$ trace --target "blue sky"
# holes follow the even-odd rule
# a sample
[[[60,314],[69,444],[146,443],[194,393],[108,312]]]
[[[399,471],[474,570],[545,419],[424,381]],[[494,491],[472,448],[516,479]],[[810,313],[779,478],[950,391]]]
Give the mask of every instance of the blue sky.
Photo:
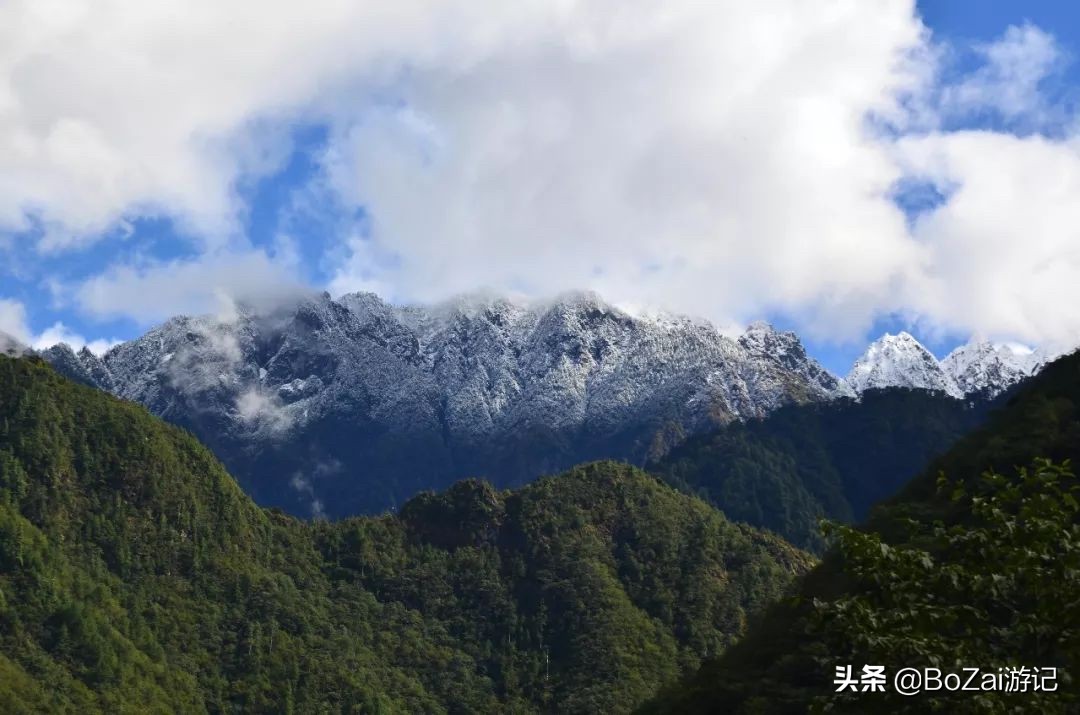
[[[887,331],[910,330],[940,356],[975,334],[1035,344],[1080,342],[1080,321],[1065,308],[1080,274],[1069,189],[1080,174],[1074,145],[1076,89],[1080,83],[1080,11],[1068,3],[943,1],[887,3],[887,12],[864,8],[812,13],[779,0],[769,9],[688,9],[671,20],[642,5],[615,19],[585,4],[559,18],[531,2],[512,12],[482,3],[412,4],[398,16],[316,2],[303,13],[288,3],[253,3],[215,27],[131,5],[128,21],[88,8],[49,16],[20,1],[0,10],[0,37],[43,37],[38,46],[16,43],[12,58],[0,64],[0,150],[0,269],[0,328],[42,345],[59,339],[103,345],[135,336],[176,311],[215,310],[224,299],[264,299],[278,289],[374,290],[394,301],[428,301],[479,288],[546,296],[566,289],[593,288],[620,305],[664,307],[704,315],[727,327],[762,317],[803,336],[810,352],[842,374],[870,340]],[[242,54],[216,33],[242,20],[249,28]],[[174,53],[146,53],[153,45],[174,47]]]
[[[1080,53],[1080,5],[1052,0],[1033,0],[1029,2],[1018,2],[1014,0],[988,0],[976,2],[969,0],[921,0],[917,5],[924,22],[939,39],[962,48],[972,44],[991,42],[1001,35],[1003,28],[1031,23],[1052,33],[1070,54]],[[941,335],[917,330],[903,316],[887,315],[878,319],[869,333],[871,337],[887,332],[914,331],[923,343],[940,358],[966,341],[967,335]],[[843,375],[862,351],[858,345],[845,345],[809,340],[807,348],[832,371]],[[1055,80],[1061,92],[1070,92],[1080,85],[1080,64],[1073,62],[1064,65],[1061,77]],[[996,124],[995,117],[986,117],[972,124],[976,126],[992,126]],[[788,323],[793,330],[799,326]],[[785,322],[781,316],[778,322]]]
[[[1074,48],[1080,40],[1080,9],[1071,3],[1054,0],[1026,0],[1022,2],[1014,0],[922,0],[916,4],[924,22],[939,36],[960,42],[974,40],[986,42],[994,40],[1006,27],[1030,22],[1051,32],[1067,47]],[[1070,73],[1075,79],[1077,70],[1073,69]]]
[[[1035,0],[1021,2],[1014,0],[920,0],[917,4],[922,19],[938,39],[962,48],[973,44],[991,42],[1001,35],[1003,28],[1031,23],[1052,33],[1069,54],[1080,53],[1080,6],[1056,0]],[[914,331],[921,341],[940,358],[967,340],[965,335],[941,335],[917,330],[903,316],[887,315],[876,320],[868,338],[888,332]],[[808,350],[833,372],[843,375],[863,350],[857,345],[838,345],[832,342],[808,340]],[[1059,92],[1075,92],[1080,85],[1080,63],[1070,62],[1063,65],[1061,76],[1055,80]],[[996,124],[996,117],[983,117],[975,126],[992,126]],[[780,318],[776,321],[797,330],[798,326]]]

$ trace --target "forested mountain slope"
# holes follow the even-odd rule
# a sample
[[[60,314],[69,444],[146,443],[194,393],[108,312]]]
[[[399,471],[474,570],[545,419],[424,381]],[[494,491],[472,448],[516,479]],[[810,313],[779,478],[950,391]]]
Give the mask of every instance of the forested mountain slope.
[[[864,520],[871,505],[894,494],[930,461],[979,424],[995,403],[984,399],[957,400],[941,392],[900,388],[865,391],[859,400],[840,399],[825,403],[786,406],[761,419],[735,423],[690,439],[647,469],[679,489],[695,494],[722,510],[730,518],[770,529],[803,548],[820,549],[823,545],[818,522],[823,517],[844,522]]]
[[[1048,365],[978,429],[936,460],[896,496],[874,509],[864,530],[836,529],[837,541],[823,562],[805,578],[797,596],[778,605],[756,622],[743,640],[648,706],[643,712],[801,713],[815,703],[845,713],[884,708],[891,712],[1076,712],[1080,644],[1080,530],[1077,499],[1080,483],[1073,473],[1080,453],[1080,352]],[[1024,666],[1057,669],[1057,692],[923,694],[912,698],[837,696],[832,680],[836,665],[846,664],[897,667],[985,668]]]
[[[0,712],[31,712],[626,712],[733,641],[755,610],[780,596],[793,577],[811,566],[809,557],[771,535],[731,523],[700,501],[680,494],[640,471],[610,462],[587,465],[508,493],[477,481],[461,482],[443,494],[424,494],[407,503],[397,515],[310,523],[256,507],[212,456],[192,436],[149,415],[143,408],[61,378],[41,361],[0,357]]]

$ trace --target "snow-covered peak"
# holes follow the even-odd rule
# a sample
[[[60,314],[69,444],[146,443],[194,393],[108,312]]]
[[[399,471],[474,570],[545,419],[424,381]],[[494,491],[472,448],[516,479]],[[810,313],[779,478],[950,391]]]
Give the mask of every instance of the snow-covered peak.
[[[564,306],[573,309],[603,309],[607,310],[612,308],[599,294],[591,290],[575,290],[564,292],[556,296],[550,303],[552,305]]]
[[[212,443],[240,477],[284,502],[331,491],[291,493],[291,473],[316,470],[319,456],[331,455],[343,463],[342,472],[365,475],[355,488],[328,479],[324,489],[339,490],[340,513],[384,506],[432,483],[416,483],[417,474],[435,474],[440,479],[479,474],[522,480],[585,460],[604,457],[641,461],[671,447],[669,433],[688,435],[731,420],[760,417],[782,405],[826,400],[846,393],[846,386],[807,355],[796,335],[757,325],[740,341],[723,334],[708,321],[670,314],[644,314],[607,303],[595,293],[576,292],[541,301],[474,293],[433,305],[395,306],[370,293],[352,293],[333,299],[327,294],[310,294],[264,312],[237,310],[224,317],[177,317],[99,358],[59,348],[45,356],[62,372],[148,406],[153,412],[184,425]],[[267,487],[264,474],[269,453],[280,463],[274,472],[286,486]]]
[[[992,397],[1035,372],[1046,362],[1041,353],[1019,345],[995,343],[983,340],[975,340],[957,348],[941,361],[942,367],[965,394],[977,393]]]
[[[801,342],[795,333],[777,331],[770,323],[763,321],[755,321],[749,325],[743,335],[739,337],[739,342],[746,348],[754,353],[763,355],[767,354],[776,357],[784,355],[791,351],[804,352]]]
[[[381,314],[390,311],[391,307],[386,303],[376,294],[369,292],[356,292],[347,294],[338,298],[337,302],[345,306],[358,315],[375,314]]]
[[[942,367],[932,353],[906,331],[895,335],[886,333],[883,337],[871,344],[863,355],[857,360],[846,378],[848,384],[857,394],[873,388],[903,387],[944,392],[954,397],[964,397],[964,392]]]
[[[426,306],[412,306],[413,310],[421,311],[431,316],[475,318],[493,313],[504,312],[513,312],[518,313],[527,311],[530,307],[529,302],[489,292],[477,291],[458,295],[438,303]]]
[[[748,334],[764,334],[777,332],[774,326],[768,322],[763,320],[757,320],[750,323],[747,327],[745,332]]]

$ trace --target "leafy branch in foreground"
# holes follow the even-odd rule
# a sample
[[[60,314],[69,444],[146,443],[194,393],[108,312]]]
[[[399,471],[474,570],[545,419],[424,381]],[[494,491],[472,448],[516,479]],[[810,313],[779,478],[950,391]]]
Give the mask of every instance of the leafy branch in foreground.
[[[935,667],[947,672],[975,666],[985,671],[1020,666],[1056,668],[1058,691],[1033,693],[971,692],[926,694],[906,698],[893,692],[832,695],[815,703],[819,711],[864,709],[868,703],[902,710],[995,713],[1022,711],[1062,712],[1077,700],[1072,686],[1080,656],[1080,507],[1077,497],[1080,485],[1069,464],[1038,459],[1011,479],[990,471],[972,485],[938,476],[938,490],[971,515],[959,524],[907,522],[910,533],[903,546],[885,544],[878,533],[827,523],[824,528],[834,545],[850,587],[838,600],[815,600],[813,627],[828,645],[829,668],[839,663],[886,665],[891,673],[901,667]]]

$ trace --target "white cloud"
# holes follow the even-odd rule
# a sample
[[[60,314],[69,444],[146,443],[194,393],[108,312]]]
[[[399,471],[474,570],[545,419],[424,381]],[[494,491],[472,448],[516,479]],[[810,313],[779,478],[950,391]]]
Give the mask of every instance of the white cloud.
[[[907,4],[765,2],[739,5],[717,3],[669,4],[634,3],[611,13],[597,4],[573,4],[574,11],[533,28],[530,42],[508,33],[475,63],[416,63],[399,92],[404,104],[368,113],[342,133],[326,164],[337,187],[371,212],[372,235],[352,240],[357,254],[337,275],[335,290],[389,283],[406,296],[432,300],[479,286],[544,294],[588,286],[619,302],[659,303],[726,321],[774,310],[803,311],[813,326],[840,333],[862,330],[919,251],[906,237],[903,216],[887,196],[899,173],[883,144],[866,129],[867,112],[895,113],[895,94],[914,90],[923,78],[906,60],[922,41],[922,28]]]
[[[223,376],[232,375],[243,356],[235,322],[209,317],[192,320],[188,328],[199,338],[182,344],[176,352],[168,355],[165,359],[166,374],[171,384],[183,393],[194,394],[209,390],[216,390],[229,380]],[[241,416],[254,414],[256,403],[252,402],[246,410],[241,410]]]
[[[240,420],[252,427],[275,433],[284,431],[290,428],[295,422],[295,416],[274,396],[254,386],[240,394],[236,401],[237,414]]]
[[[999,40],[981,45],[976,48],[984,63],[981,67],[954,85],[945,88],[942,94],[942,108],[945,112],[964,114],[992,109],[1008,120],[1025,120],[1039,125],[1050,120],[1055,111],[1047,103],[1040,89],[1041,83],[1062,66],[1066,59],[1062,49],[1053,36],[1031,24],[1008,28]]]
[[[951,191],[949,201],[918,219],[913,236],[925,249],[922,266],[909,283],[905,303],[956,332],[975,330],[999,338],[1044,344],[1076,345],[1080,331],[1080,229],[1080,138],[1052,140],[1035,135],[1023,138],[998,133],[970,131],[910,138],[898,143],[898,151],[910,170]]]
[[[867,292],[877,294],[909,252],[898,213],[881,197],[896,174],[883,150],[862,129],[867,110],[889,111],[893,93],[913,80],[903,68],[905,53],[919,45],[922,29],[907,0],[873,6],[840,0],[813,7],[786,0],[741,5],[712,3],[466,2],[242,2],[176,5],[160,2],[79,3],[25,0],[0,9],[0,191],[0,219],[18,227],[30,213],[47,226],[45,246],[55,248],[84,241],[129,215],[168,212],[217,247],[235,230],[239,206],[233,183],[246,170],[265,170],[282,157],[282,125],[296,119],[327,120],[335,127],[328,166],[339,189],[368,209],[376,230],[372,249],[399,269],[380,280],[402,297],[428,299],[485,283],[543,293],[592,284],[619,300],[637,297],[724,315],[757,310],[765,298],[781,307],[818,302],[861,315]],[[80,295],[92,313],[136,312],[141,319],[189,308],[187,290],[144,290],[166,272],[120,270],[86,285]],[[340,271],[335,286],[347,286],[365,274],[361,256]],[[861,234],[874,233],[877,251],[855,260]]]
[[[309,507],[312,518],[317,519],[327,519],[323,501],[316,496],[313,480],[306,477],[297,471],[291,478],[289,483],[292,488],[309,499]],[[313,477],[323,477],[337,473],[341,467],[340,463],[334,461],[330,462],[318,462],[313,473]]]
[[[0,299],[0,334],[6,334],[24,344],[40,350],[64,342],[77,351],[85,347],[95,354],[100,355],[121,341],[114,339],[102,339],[90,340],[71,330],[60,321],[35,336],[28,323],[27,312],[23,303],[9,299]]]
[[[0,333],[4,333],[24,344],[28,344],[33,340],[27,322],[26,310],[23,303],[9,299],[0,299]]]
[[[641,14],[637,33],[598,32],[583,19],[585,34],[553,37],[541,47],[509,44],[464,74],[438,67],[416,69],[402,108],[371,114],[345,134],[327,161],[332,180],[372,212],[372,235],[352,240],[354,259],[337,276],[336,288],[392,286],[410,296],[433,298],[481,285],[546,293],[587,285],[622,303],[661,303],[728,323],[777,311],[797,318],[807,333],[833,339],[861,336],[873,318],[888,313],[903,315],[929,333],[982,333],[1049,344],[1076,344],[1080,323],[1072,307],[1080,302],[1077,140],[987,131],[924,131],[962,117],[992,111],[1010,122],[1060,131],[1074,121],[1042,93],[1042,84],[1066,59],[1053,37],[1033,26],[1009,28],[999,41],[977,47],[982,66],[945,86],[947,51],[931,43],[904,3],[832,5],[832,13],[788,6],[787,23],[758,3],[739,11],[712,5],[667,15],[668,24]],[[909,228],[889,195],[899,179],[929,179],[947,197],[944,204]],[[866,117],[877,116],[899,133],[871,134]]]
[[[1031,25],[1009,29],[1000,41],[978,48],[984,66],[946,87],[938,85],[938,53],[910,0],[722,3],[574,0],[435,0],[172,3],[156,0],[16,0],[0,6],[0,226],[16,229],[36,220],[46,229],[41,249],[70,249],[138,215],[169,214],[200,241],[204,255],[189,261],[121,264],[69,291],[70,301],[91,316],[157,321],[173,313],[215,311],[239,295],[267,298],[281,285],[293,286],[295,245],[284,237],[276,258],[252,250],[238,233],[245,209],[236,183],[273,170],[288,153],[288,129],[299,122],[328,125],[330,136],[315,194],[365,211],[367,228],[350,234],[344,261],[332,269],[334,291],[373,287],[398,300],[428,300],[479,288],[545,295],[590,287],[619,303],[659,304],[729,323],[780,311],[796,317],[805,331],[833,339],[857,336],[881,313],[899,312],[938,328],[1035,341],[1061,339],[1078,328],[1061,303],[1080,282],[1072,252],[1074,142],[992,133],[934,131],[898,141],[866,120],[870,115],[907,134],[943,124],[941,118],[992,110],[1007,120],[1041,127],[1064,120],[1040,90],[1064,59],[1052,37]],[[910,231],[889,192],[909,172],[960,188]]]
[[[160,321],[176,314],[215,314],[226,319],[234,313],[236,300],[264,307],[294,297],[302,290],[286,263],[279,262],[259,250],[205,255],[196,259],[139,265],[118,264],[104,274],[89,279],[72,289],[69,297],[83,313],[100,318],[127,316],[144,323]]]
[[[229,0],[178,4],[161,0],[16,0],[0,5],[0,226],[25,229],[31,216],[45,225],[44,247],[54,249],[85,243],[127,216],[161,212],[175,217],[200,237],[218,247],[238,231],[237,215],[244,210],[234,189],[238,175],[265,172],[286,156],[288,127],[293,120],[311,118],[391,80],[414,61],[444,60],[467,64],[490,43],[526,33],[533,22],[566,12],[539,0],[511,5],[495,2],[418,0],[342,2],[338,0],[313,0],[303,4],[282,0]]]
[[[65,343],[74,350],[78,351],[85,347],[98,356],[103,355],[107,350],[121,342],[117,339],[100,339],[88,340],[80,334],[71,330],[62,322],[58,321],[38,335],[32,339],[32,347],[41,350],[61,343]]]

